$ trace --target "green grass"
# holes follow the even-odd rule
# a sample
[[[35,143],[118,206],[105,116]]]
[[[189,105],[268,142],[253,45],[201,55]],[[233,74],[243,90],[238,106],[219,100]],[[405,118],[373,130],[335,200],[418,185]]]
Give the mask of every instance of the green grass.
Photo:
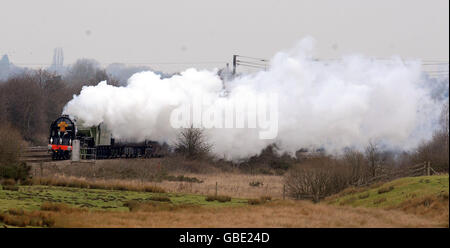
[[[335,205],[347,205],[357,207],[394,207],[409,199],[433,195],[437,196],[445,191],[448,195],[449,189],[449,175],[438,175],[436,176],[408,177],[399,179],[371,188],[369,187],[364,190],[354,190],[358,192],[352,192],[352,190],[345,190],[350,193],[346,194],[342,192],[334,196],[329,197],[326,201],[330,204]],[[394,188],[389,191],[384,192],[392,186]]]
[[[96,210],[123,211],[128,211],[128,208],[123,205],[126,202],[133,200],[145,202],[160,197],[168,197],[173,205],[182,204],[189,204],[216,207],[225,206],[235,206],[244,205],[248,202],[244,199],[233,198],[230,202],[206,201],[204,195],[165,193],[152,193],[131,191],[77,188],[53,186],[44,186],[34,185],[32,186],[19,186],[19,191],[0,190],[0,211],[4,211],[13,208],[27,210],[39,210],[42,203],[47,202],[62,203],[77,207],[85,207],[89,209]]]

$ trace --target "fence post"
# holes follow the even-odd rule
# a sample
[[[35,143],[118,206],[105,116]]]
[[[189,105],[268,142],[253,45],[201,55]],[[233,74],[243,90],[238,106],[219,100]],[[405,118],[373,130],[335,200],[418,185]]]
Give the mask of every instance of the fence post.
[[[41,161],[39,165],[40,169],[40,176],[42,179],[43,175],[43,164]]]
[[[428,161],[427,164],[427,176],[430,176],[430,161]]]
[[[283,200],[285,200],[285,184],[283,184]]]
[[[217,197],[218,191],[218,183],[216,180],[215,194],[216,198]]]

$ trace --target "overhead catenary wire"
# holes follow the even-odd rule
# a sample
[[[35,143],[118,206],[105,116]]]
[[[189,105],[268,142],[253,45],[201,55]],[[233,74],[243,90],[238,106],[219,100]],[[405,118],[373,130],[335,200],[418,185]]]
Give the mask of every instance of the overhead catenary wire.
[[[237,63],[246,63],[251,64],[257,66],[261,66],[265,67],[268,65],[266,64],[257,63],[249,61],[236,60]]]
[[[201,64],[221,64],[228,63],[225,61],[201,61],[197,62],[127,62],[123,63],[119,62],[103,63],[98,63],[101,65],[122,64],[127,65],[180,65]],[[46,66],[50,66],[53,64],[49,63],[30,63],[24,62],[26,63],[12,63],[10,64],[17,65],[35,65]]]
[[[428,69],[423,70],[423,73],[426,73],[429,77],[440,78],[444,77],[444,78],[449,76],[449,71],[447,66],[449,62],[443,59],[439,60],[433,59],[425,59],[421,61],[421,65]],[[260,62],[269,62],[269,60],[255,57],[239,55],[234,55],[233,60],[235,66],[241,66],[253,68],[257,69],[266,70],[270,65]],[[332,58],[330,59],[315,59],[314,62],[326,62],[324,63],[340,60],[336,58]],[[372,60],[388,63],[392,62],[392,58],[375,58]],[[407,64],[411,61],[403,60],[403,63]],[[241,59],[244,58],[245,60]]]
[[[104,63],[98,63],[102,66],[106,66],[114,64],[120,64],[126,66],[153,66],[156,68],[160,68],[164,66],[177,65],[186,65],[184,66],[193,65],[222,65],[227,64],[227,61],[212,60],[214,61],[187,61],[183,62],[169,61],[154,61],[132,62],[128,62],[122,63],[118,62]],[[420,61],[423,67],[424,65],[423,72],[431,76],[448,76],[449,72],[448,67],[449,64],[448,59],[442,58],[434,58],[432,59],[403,59],[405,64],[416,61]],[[269,64],[270,60],[265,58],[242,55],[235,55],[236,57],[234,66],[240,66],[263,70],[267,70],[270,66]],[[22,63],[10,63],[19,66],[53,66],[49,63],[29,63],[26,62]],[[340,60],[340,58],[327,58],[323,59],[314,59],[314,62],[330,62]],[[379,58],[370,58],[374,60],[387,63],[393,62],[391,58]]]
[[[264,67],[251,65],[238,63],[236,64],[239,65],[249,67],[261,69],[267,69]]]
[[[245,58],[257,60],[264,62],[269,62],[269,61],[268,59],[260,58],[253,57],[249,56],[237,55],[235,56]]]

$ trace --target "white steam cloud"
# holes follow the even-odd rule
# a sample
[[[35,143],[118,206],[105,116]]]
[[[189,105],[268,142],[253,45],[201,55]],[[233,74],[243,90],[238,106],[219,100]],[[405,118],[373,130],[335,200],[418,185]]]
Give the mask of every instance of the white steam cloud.
[[[301,148],[324,148],[330,152],[338,152],[346,147],[361,149],[371,140],[383,144],[385,148],[406,150],[416,147],[421,141],[430,139],[435,128],[442,104],[431,98],[430,88],[422,76],[421,61],[410,61],[406,63],[396,56],[386,63],[358,55],[345,56],[341,59],[329,62],[323,62],[312,59],[314,43],[313,39],[307,38],[301,41],[298,46],[289,51],[277,53],[272,59],[269,70],[238,77],[229,82],[225,82],[225,90],[228,94],[224,97],[223,83],[217,75],[217,71],[199,71],[195,69],[189,69],[170,78],[162,79],[152,72],[143,72],[134,74],[123,88],[109,85],[104,81],[95,86],[87,86],[65,106],[64,113],[83,121],[85,125],[95,125],[105,122],[116,138],[138,141],[148,139],[170,143],[175,141],[178,130],[172,128],[169,122],[171,113],[175,108],[191,104],[194,99],[201,97],[210,99],[208,106],[212,108],[219,107],[225,101],[233,100],[243,93],[253,95],[273,93],[278,95],[278,136],[272,140],[261,140],[258,135],[258,129],[238,128],[225,129],[221,128],[206,129],[206,133],[213,146],[213,151],[217,156],[229,159],[240,159],[257,154],[270,143],[276,143],[282,152],[292,153]]]

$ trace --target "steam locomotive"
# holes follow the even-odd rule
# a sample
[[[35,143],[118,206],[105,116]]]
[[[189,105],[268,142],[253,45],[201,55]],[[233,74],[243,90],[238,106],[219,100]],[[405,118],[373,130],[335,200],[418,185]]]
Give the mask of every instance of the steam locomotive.
[[[161,146],[158,142],[146,140],[142,142],[130,142],[116,141],[112,136],[106,125],[102,123],[96,126],[86,128],[81,125],[78,128],[76,124],[68,115],[62,115],[50,124],[50,132],[48,149],[52,154],[52,160],[63,160],[70,159],[73,148],[73,144],[74,140],[80,140],[80,155],[85,158],[96,159],[125,158],[136,158],[140,157],[144,158],[157,157],[163,156],[164,146]]]

